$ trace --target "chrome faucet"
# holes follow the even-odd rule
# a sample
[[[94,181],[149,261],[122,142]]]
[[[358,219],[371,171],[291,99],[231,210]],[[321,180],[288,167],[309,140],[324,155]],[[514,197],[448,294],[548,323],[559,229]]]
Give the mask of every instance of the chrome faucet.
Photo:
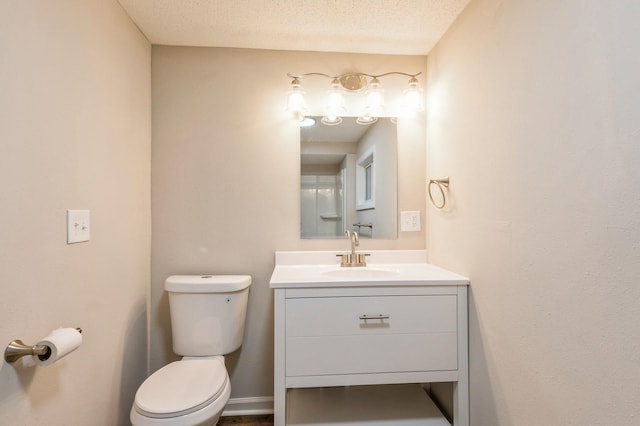
[[[336,256],[341,257],[341,267],[362,267],[366,266],[366,262],[365,257],[370,254],[356,253],[356,249],[359,245],[359,240],[358,235],[356,231],[351,232],[348,229],[345,233],[346,238],[350,241],[350,246],[351,252],[348,254],[337,254]]]

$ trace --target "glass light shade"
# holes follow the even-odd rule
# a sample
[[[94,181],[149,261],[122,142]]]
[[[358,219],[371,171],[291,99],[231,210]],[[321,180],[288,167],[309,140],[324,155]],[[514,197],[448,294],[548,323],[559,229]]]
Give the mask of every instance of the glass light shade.
[[[304,98],[305,93],[298,79],[294,79],[291,84],[290,90],[288,91],[288,95],[287,106],[286,110],[296,115],[303,115],[306,110],[306,106]]]
[[[423,102],[423,90],[417,79],[414,77],[412,77],[409,82],[409,87],[404,92],[404,103],[405,109],[409,112],[413,112],[420,111],[424,109]]]
[[[316,120],[312,117],[306,116],[301,116],[300,119],[299,126],[302,127],[311,127],[315,125],[316,124]]]
[[[331,85],[331,89],[327,93],[327,98],[325,110],[325,116],[322,121],[323,123],[328,124],[324,118],[327,118],[327,122],[338,124],[337,119],[346,112],[346,110],[341,86],[338,80],[334,79]]]
[[[379,119],[376,117],[371,115],[368,108],[367,108],[362,116],[361,116],[356,119],[356,123],[362,125],[368,125],[373,123],[377,121]]]
[[[342,118],[338,116],[323,116],[320,122],[324,124],[324,125],[333,126],[342,123]]]
[[[380,112],[384,107],[384,91],[380,82],[375,76],[370,83],[366,93],[366,108],[370,111],[371,115],[376,116],[380,116]]]

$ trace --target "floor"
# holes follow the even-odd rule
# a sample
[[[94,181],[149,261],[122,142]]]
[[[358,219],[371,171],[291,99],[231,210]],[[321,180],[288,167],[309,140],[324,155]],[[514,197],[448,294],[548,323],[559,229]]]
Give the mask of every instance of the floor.
[[[260,415],[256,416],[241,416],[225,417],[221,417],[216,426],[273,426],[274,422],[273,419],[273,415]]]

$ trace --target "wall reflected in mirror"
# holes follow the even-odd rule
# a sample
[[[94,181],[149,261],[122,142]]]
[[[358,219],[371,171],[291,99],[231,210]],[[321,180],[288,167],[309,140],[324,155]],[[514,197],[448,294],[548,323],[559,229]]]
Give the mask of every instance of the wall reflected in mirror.
[[[343,117],[341,124],[329,126],[321,123],[321,117],[313,117],[315,124],[300,128],[301,187],[300,191],[301,239],[328,239],[343,238],[346,230],[356,231],[362,238],[397,239],[397,126],[390,118],[381,118],[370,124],[358,124],[355,117]]]

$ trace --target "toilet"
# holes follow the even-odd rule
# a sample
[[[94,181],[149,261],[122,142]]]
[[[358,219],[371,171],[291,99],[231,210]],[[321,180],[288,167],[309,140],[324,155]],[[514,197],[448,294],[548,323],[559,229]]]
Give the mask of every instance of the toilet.
[[[183,356],[181,360],[170,363],[149,376],[136,392],[135,399],[130,415],[133,426],[211,426],[216,424],[230,397],[230,382],[223,356],[236,350],[242,345],[249,289],[252,277],[244,275],[207,275],[199,276],[181,275],[168,277],[164,284],[169,300],[174,353]]]

